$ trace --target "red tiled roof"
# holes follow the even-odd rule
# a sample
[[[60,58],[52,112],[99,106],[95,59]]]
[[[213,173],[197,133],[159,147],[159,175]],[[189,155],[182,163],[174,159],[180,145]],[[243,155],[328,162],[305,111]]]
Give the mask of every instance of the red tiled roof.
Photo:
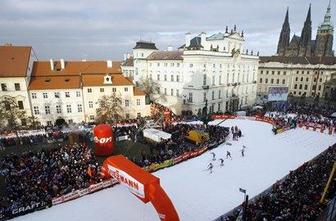
[[[111,75],[112,77],[112,84],[104,84],[104,77],[107,75],[103,74],[84,74],[86,75],[82,75],[82,81],[83,87],[92,86],[107,86],[109,85],[114,86],[133,85],[132,81],[122,75]]]
[[[60,89],[68,89],[81,88],[80,76],[50,76],[52,77],[47,76],[45,77],[32,77],[29,86],[29,90],[41,90]]]
[[[141,89],[137,87],[133,87],[133,92],[134,96],[144,96],[145,94]]]
[[[0,46],[0,77],[24,77],[26,76],[30,58],[31,50],[32,48],[29,46],[14,46],[8,45],[10,46]]]
[[[111,68],[107,67],[107,61],[65,61],[65,66],[64,70],[61,70],[61,65],[60,61],[54,61],[54,70],[51,70],[51,66],[50,61],[35,61],[33,67],[32,76],[49,76],[72,75],[77,75],[89,73],[90,74],[98,73],[101,74],[121,74],[121,67],[120,69],[121,62],[117,61],[113,61]]]

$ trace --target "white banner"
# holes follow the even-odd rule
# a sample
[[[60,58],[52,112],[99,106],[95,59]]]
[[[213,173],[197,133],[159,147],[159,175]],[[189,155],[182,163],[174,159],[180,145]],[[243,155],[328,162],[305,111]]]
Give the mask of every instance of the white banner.
[[[118,181],[114,179],[109,179],[111,180],[106,180],[100,183],[95,184],[91,185],[87,188],[79,190],[74,191],[70,193],[63,195],[63,196],[52,199],[52,205],[55,205],[78,198],[83,196],[94,192],[100,190],[118,183]]]
[[[118,181],[119,183],[128,187],[129,191],[138,196],[142,198],[145,198],[144,185],[128,174],[126,172],[114,167],[110,165],[108,165],[109,173],[112,177]]]

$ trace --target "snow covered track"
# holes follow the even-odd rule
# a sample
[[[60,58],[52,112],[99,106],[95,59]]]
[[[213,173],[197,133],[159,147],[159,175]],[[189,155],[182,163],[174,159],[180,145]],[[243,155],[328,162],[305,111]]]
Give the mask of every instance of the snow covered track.
[[[299,166],[314,157],[334,143],[336,137],[321,133],[298,128],[278,135],[273,135],[270,124],[247,120],[235,120],[225,120],[221,125],[226,126],[237,126],[243,131],[243,137],[236,141],[229,140],[232,146],[224,144],[210,151],[215,153],[217,160],[212,161],[212,156],[208,151],[200,156],[166,169],[161,170],[155,173],[161,180],[161,184],[172,200],[182,221],[210,221],[239,205],[243,199],[243,194],[238,191],[240,187],[247,190],[248,194],[252,197],[258,194]],[[94,220],[133,221],[158,221],[159,219],[152,205],[142,203],[123,187],[118,185],[113,187],[79,199],[44,210],[16,218],[16,220],[52,221],[63,220],[90,221]],[[214,166],[212,174],[205,170],[209,162],[213,162]],[[243,144],[247,147],[245,151],[245,157],[240,156]],[[225,158],[227,149],[231,152],[232,160]],[[224,167],[220,167],[219,157],[224,159]]]

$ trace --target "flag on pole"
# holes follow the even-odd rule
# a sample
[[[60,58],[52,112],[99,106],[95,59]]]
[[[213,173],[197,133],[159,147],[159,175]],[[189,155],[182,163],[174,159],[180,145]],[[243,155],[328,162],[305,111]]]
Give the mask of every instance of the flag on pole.
[[[241,188],[239,188],[239,191],[245,194],[246,194],[246,190]]]

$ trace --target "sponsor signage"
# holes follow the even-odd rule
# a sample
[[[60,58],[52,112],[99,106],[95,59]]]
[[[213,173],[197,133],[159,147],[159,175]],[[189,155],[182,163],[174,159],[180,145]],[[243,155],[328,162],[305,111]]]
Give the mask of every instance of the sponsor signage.
[[[44,202],[36,202],[38,203],[33,203],[29,205],[24,207],[20,207],[12,210],[11,213],[12,215],[17,216],[21,215],[22,214],[34,211],[36,209],[41,208],[46,206],[46,203]]]
[[[108,165],[109,173],[109,174],[121,184],[127,186],[130,191],[131,192],[136,195],[142,198],[145,198],[144,185],[131,176],[125,172],[117,168],[112,166],[113,165]]]
[[[64,202],[78,198],[82,196],[86,195],[104,188],[108,187],[117,183],[117,181],[115,180],[107,180],[100,183],[91,185],[87,188],[75,191],[54,199],[52,201],[52,205],[56,205]]]
[[[112,142],[112,136],[110,137],[105,138],[103,137],[104,138],[99,138],[96,136],[95,135],[94,140],[95,143],[104,144],[111,142]]]

